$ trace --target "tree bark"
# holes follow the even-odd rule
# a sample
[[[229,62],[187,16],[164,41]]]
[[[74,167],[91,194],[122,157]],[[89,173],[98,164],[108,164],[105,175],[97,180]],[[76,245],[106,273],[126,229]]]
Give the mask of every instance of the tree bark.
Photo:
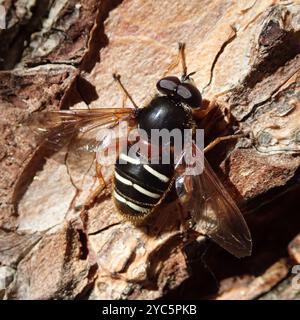
[[[6,299],[153,299],[161,298],[234,299],[299,299],[300,291],[295,280],[295,265],[300,264],[299,168],[300,138],[300,3],[296,1],[263,0],[259,1],[184,0],[172,1],[135,0],[113,1],[104,0],[16,1],[5,0],[0,2],[5,9],[6,28],[0,31],[0,142],[0,297]],[[217,98],[221,114],[206,131],[206,143],[220,135],[239,130],[246,136],[234,142],[220,144],[208,154],[208,159],[227,189],[243,211],[253,237],[253,254],[249,257],[238,260],[213,243],[207,247],[202,238],[187,244],[182,240],[174,207],[165,207],[159,211],[160,218],[147,230],[123,221],[116,212],[110,196],[105,194],[87,211],[80,208],[93,186],[93,179],[86,179],[81,193],[77,194],[64,161],[66,150],[49,153],[36,144],[34,135],[24,123],[32,111],[78,108],[121,107],[123,98],[112,78],[112,72],[121,73],[124,84],[139,106],[145,106],[155,93],[155,84],[176,56],[178,42],[186,42],[188,71],[196,71],[194,79],[206,100]],[[233,117],[229,122],[228,109]],[[181,73],[178,67],[173,73]]]

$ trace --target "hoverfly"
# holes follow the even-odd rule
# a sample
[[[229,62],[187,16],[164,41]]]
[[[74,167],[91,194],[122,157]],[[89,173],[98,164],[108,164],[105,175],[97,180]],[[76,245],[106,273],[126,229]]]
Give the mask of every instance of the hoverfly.
[[[251,254],[252,244],[250,233],[246,223],[239,209],[229,194],[219,180],[200,150],[199,154],[203,156],[199,159],[204,165],[204,171],[200,174],[186,174],[187,167],[184,163],[154,164],[139,163],[139,159],[127,155],[126,150],[121,149],[118,153],[118,159],[126,160],[126,163],[115,162],[112,186],[112,195],[116,209],[124,218],[138,224],[142,223],[150,216],[157,213],[162,203],[167,197],[171,187],[175,188],[181,208],[191,219],[193,229],[199,233],[207,236],[236,257],[243,257]],[[31,121],[31,127],[43,132],[46,139],[56,145],[60,145],[65,138],[74,141],[72,148],[83,147],[87,153],[107,147],[107,143],[100,143],[95,149],[95,136],[100,128],[116,128],[122,121],[126,121],[131,129],[138,127],[150,133],[151,129],[166,129],[171,130],[175,128],[180,130],[196,128],[196,119],[203,119],[213,107],[213,103],[204,108],[201,95],[191,78],[192,73],[188,75],[185,61],[184,44],[180,44],[178,59],[182,64],[183,73],[180,79],[174,76],[165,76],[157,82],[158,93],[145,108],[138,108],[134,101],[122,83],[118,75],[113,76],[136,108],[111,108],[81,109],[61,111],[43,112],[32,114]],[[222,136],[205,148],[204,153],[220,141],[228,138]],[[96,164],[99,179],[103,179],[100,166]],[[192,141],[192,149],[199,151],[196,142]],[[181,160],[188,150],[182,149]],[[143,141],[149,147],[150,141]],[[127,139],[119,136],[115,139]]]

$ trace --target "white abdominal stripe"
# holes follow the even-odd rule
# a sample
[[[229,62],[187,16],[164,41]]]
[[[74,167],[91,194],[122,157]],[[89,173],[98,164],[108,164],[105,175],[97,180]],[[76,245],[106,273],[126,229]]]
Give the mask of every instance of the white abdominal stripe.
[[[114,190],[113,194],[116,200],[120,202],[125,204],[132,209],[140,213],[146,213],[150,212],[151,208],[145,207],[143,207],[132,202],[126,199]]]
[[[159,199],[161,195],[160,194],[151,192],[135,183],[123,177],[117,172],[115,170],[115,178],[120,182],[126,185],[131,186],[136,190],[144,195],[145,195],[151,198],[158,199]]]
[[[144,169],[146,170],[151,174],[157,178],[161,181],[166,183],[167,182],[169,181],[169,177],[166,176],[155,170],[151,167],[148,165],[144,165]]]
[[[139,183],[139,175],[131,177],[126,171],[125,173],[120,167],[119,171],[115,170],[114,173],[115,184],[113,193],[115,200],[140,214],[148,214],[159,201],[164,191],[156,187],[150,187],[152,181],[146,181],[146,185],[141,180]],[[165,185],[170,179],[170,178],[154,169],[148,164],[143,164],[138,158],[134,158],[123,153],[120,152],[119,159],[124,161],[124,164],[128,163],[135,166],[143,166],[144,171],[147,171],[147,179],[152,180],[163,189]],[[142,180],[146,178],[141,176]],[[149,185],[147,188],[147,182]]]
[[[123,153],[122,152],[119,156],[120,159],[124,161],[128,162],[132,164],[137,164],[135,165],[141,164],[140,160],[138,159],[133,158]]]
[[[154,169],[150,166],[147,164],[143,164],[144,169],[147,171],[162,182],[166,183],[167,182],[171,179],[170,178]],[[119,157],[120,159],[130,163],[132,164],[139,165],[141,164],[140,160],[138,159],[133,158],[123,153],[121,153]]]

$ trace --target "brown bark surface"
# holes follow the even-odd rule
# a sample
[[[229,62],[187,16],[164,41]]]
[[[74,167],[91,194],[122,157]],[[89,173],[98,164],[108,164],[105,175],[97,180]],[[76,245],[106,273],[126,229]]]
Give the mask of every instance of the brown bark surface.
[[[110,1],[106,0],[16,1],[5,0],[0,2],[6,9],[6,28],[0,31],[0,196],[0,297],[7,299],[137,299],[176,298],[247,299],[300,299],[300,289],[296,287],[292,267],[300,263],[300,202],[299,198],[300,132],[300,1],[264,0],[260,1],[138,0]],[[36,145],[34,135],[24,123],[32,111],[74,108],[121,107],[123,98],[112,78],[113,71],[120,73],[126,87],[140,106],[145,106],[155,93],[155,84],[176,56],[178,42],[186,42],[188,70],[197,72],[193,78],[207,100],[218,96],[221,114],[206,133],[206,143],[216,137],[238,129],[248,135],[235,143],[222,143],[208,154],[208,158],[227,189],[242,209],[253,236],[253,256],[238,260],[213,243],[207,248],[202,239],[185,245],[178,226],[176,210],[171,206],[160,210],[161,220],[153,221],[153,225],[139,228],[123,221],[117,214],[109,195],[103,195],[88,211],[80,209],[91,189],[95,187],[93,179],[85,179],[82,193],[78,195],[70,179],[68,168],[64,162],[66,149],[50,153]],[[225,113],[229,108],[234,119],[234,128]]]

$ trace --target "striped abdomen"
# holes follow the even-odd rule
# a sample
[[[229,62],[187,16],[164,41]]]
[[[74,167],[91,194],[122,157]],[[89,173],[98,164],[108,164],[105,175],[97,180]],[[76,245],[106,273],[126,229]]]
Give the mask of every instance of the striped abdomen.
[[[139,220],[143,219],[151,213],[169,187],[172,180],[174,169],[173,165],[167,164],[141,164],[138,158],[121,152],[118,159],[128,162],[123,164],[116,162],[114,176],[114,186],[113,195],[116,206],[120,213],[129,219],[135,220],[139,219]]]

